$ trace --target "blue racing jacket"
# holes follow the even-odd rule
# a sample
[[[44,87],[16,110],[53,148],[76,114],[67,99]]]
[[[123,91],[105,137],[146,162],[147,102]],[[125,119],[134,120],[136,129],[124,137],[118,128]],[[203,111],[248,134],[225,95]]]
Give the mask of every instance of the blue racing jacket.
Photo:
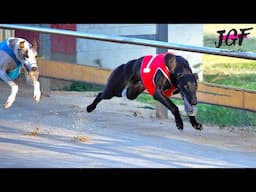
[[[6,40],[0,43],[0,50],[5,51],[15,62],[17,66],[16,68],[12,70],[7,72],[8,77],[12,80],[13,80],[17,79],[20,73],[20,70],[22,66],[21,62],[19,61],[15,55],[13,50],[11,49],[10,48],[7,44],[7,40]]]

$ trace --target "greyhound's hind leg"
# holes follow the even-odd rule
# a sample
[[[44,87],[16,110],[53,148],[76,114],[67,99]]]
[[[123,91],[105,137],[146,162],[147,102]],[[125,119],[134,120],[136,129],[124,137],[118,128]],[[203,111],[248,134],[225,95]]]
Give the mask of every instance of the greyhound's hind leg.
[[[99,93],[98,94],[94,100],[91,104],[87,106],[87,111],[88,113],[93,111],[96,107],[99,102],[103,99],[102,96],[103,93],[101,92]]]
[[[143,82],[138,82],[135,84],[131,85],[127,88],[126,95],[128,99],[133,100],[137,98],[139,94],[140,95],[145,89],[142,83]]]
[[[87,111],[88,113],[93,111],[96,107],[98,103],[102,101],[104,99],[110,99],[116,95],[112,95],[111,92],[107,91],[106,92],[106,88],[103,92],[98,93],[98,94],[94,100],[91,104],[87,106]]]
[[[17,83],[16,85],[14,81],[10,80],[6,73],[1,71],[0,72],[0,78],[5,82],[11,87],[11,92],[9,96],[8,97],[7,101],[5,102],[4,107],[6,109],[10,108],[14,102],[15,101],[18,90],[18,86]]]
[[[11,107],[14,102],[15,101],[18,90],[18,86],[13,82],[11,84],[11,92],[5,104],[4,103],[4,108],[7,109]]]

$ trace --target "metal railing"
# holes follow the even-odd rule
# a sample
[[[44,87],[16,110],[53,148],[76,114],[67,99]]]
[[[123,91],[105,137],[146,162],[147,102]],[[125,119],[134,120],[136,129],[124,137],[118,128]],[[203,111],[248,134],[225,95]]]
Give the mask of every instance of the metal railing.
[[[216,48],[206,47],[204,47],[189,45],[172,43],[153,40],[141,39],[137,38],[125,37],[109,35],[86,33],[77,31],[73,31],[60,29],[56,29],[40,27],[27,26],[11,24],[0,24],[0,28],[18,30],[24,30],[42,32],[40,33],[56,34],[76,37],[81,38],[91,39],[118,43],[130,44],[146,46],[162,48],[172,49],[192,52],[208,54],[224,56],[240,58],[255,60],[256,60],[256,53],[252,52],[242,52]]]

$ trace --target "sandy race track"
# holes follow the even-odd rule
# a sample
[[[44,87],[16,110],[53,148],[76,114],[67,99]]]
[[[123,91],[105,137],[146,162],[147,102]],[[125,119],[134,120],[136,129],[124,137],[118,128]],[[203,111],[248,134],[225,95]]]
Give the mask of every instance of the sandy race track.
[[[122,98],[115,98],[109,101],[105,101],[99,104],[97,109],[91,113],[86,113],[86,107],[93,99],[96,93],[53,91],[48,96],[42,96],[40,103],[36,104],[32,98],[32,87],[24,85],[20,87],[15,103],[10,109],[4,110],[3,106],[10,89],[0,81],[0,168],[233,168],[256,167],[256,133],[252,131],[244,131],[237,129],[212,127],[204,126],[203,132],[194,130],[189,123],[185,122],[184,131],[176,130],[172,115],[166,120],[155,119],[155,110],[150,109],[151,106]]]

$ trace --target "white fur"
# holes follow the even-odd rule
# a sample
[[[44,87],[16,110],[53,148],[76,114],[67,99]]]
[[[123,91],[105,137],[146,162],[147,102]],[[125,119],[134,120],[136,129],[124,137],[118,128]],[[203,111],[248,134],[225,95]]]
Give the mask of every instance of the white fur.
[[[12,106],[12,105],[16,98],[16,95],[18,91],[18,86],[15,84],[14,83],[11,87],[11,92],[4,106],[5,109],[7,109]]]
[[[34,93],[33,97],[37,103],[40,101],[41,94],[40,85],[39,81],[35,81],[33,82],[34,88]]]

